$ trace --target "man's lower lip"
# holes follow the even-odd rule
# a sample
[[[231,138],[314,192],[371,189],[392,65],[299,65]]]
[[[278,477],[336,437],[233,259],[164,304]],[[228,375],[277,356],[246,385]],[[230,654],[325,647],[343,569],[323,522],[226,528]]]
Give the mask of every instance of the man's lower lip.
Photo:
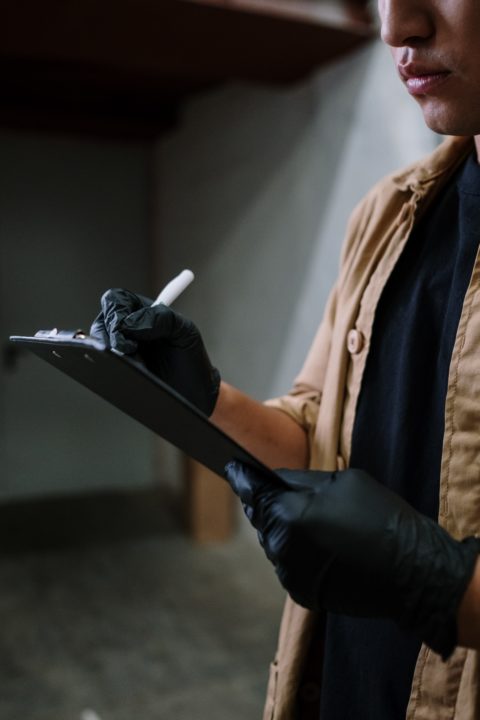
[[[451,74],[447,72],[425,75],[410,78],[406,80],[406,85],[408,90],[411,95],[424,95],[433,92],[438,86],[446,81]]]

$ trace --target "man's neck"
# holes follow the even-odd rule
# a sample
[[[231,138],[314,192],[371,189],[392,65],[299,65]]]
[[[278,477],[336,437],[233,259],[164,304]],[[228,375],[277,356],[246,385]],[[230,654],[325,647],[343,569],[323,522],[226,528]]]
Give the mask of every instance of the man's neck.
[[[476,148],[477,156],[477,160],[480,164],[480,135],[478,135],[474,137],[474,139]]]

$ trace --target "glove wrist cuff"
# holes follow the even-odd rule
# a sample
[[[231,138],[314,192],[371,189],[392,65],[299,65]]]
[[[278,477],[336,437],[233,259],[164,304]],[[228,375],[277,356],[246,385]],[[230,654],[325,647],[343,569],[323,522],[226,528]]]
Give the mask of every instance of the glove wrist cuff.
[[[430,612],[422,633],[424,642],[433,650],[441,655],[443,660],[447,660],[453,652],[458,643],[458,611],[465,592],[471,580],[480,551],[480,539],[475,537],[468,537],[460,542],[454,541],[457,547],[457,561],[450,575],[445,576],[443,590],[438,589],[434,603],[434,607],[429,608]]]

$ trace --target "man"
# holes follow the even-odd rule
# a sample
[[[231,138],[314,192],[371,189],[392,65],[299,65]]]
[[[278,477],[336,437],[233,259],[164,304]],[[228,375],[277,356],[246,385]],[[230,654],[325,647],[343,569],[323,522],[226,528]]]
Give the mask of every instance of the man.
[[[477,257],[480,235],[480,7],[478,0],[379,0],[382,38],[390,46],[400,77],[421,108],[427,125],[437,132],[454,136],[425,160],[381,182],[354,212],[347,234],[339,276],[314,344],[290,395],[262,406],[222,381],[209,360],[196,326],[166,307],[148,308],[149,302],[126,291],[109,291],[102,299],[102,312],[91,330],[125,352],[139,352],[149,366],[271,467],[284,467],[278,484],[235,462],[225,471],[289,595],[269,687],[265,719],[375,720],[467,720],[480,717],[480,543],[474,536],[480,533],[480,356],[480,261]]]

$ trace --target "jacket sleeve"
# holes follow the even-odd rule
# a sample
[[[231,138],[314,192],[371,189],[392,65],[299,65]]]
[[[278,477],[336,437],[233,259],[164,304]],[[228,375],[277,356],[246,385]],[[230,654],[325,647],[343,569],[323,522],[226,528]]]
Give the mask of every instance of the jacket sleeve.
[[[284,412],[294,419],[307,433],[309,440],[309,447],[312,447],[323,390],[325,377],[330,355],[330,350],[338,313],[342,313],[338,301],[345,278],[355,260],[362,235],[372,211],[373,194],[371,192],[355,209],[350,218],[341,255],[339,276],[329,296],[322,321],[317,331],[300,373],[295,379],[293,387],[286,395],[265,401],[265,404]]]
[[[309,448],[312,444],[323,390],[323,379],[325,372],[325,367],[328,360],[328,351],[332,330],[334,325],[336,298],[336,289],[334,288],[330,294],[324,318],[316,334],[301,371],[295,379],[293,387],[286,395],[265,401],[267,405],[278,409],[284,412],[294,419],[307,433],[309,440]]]

